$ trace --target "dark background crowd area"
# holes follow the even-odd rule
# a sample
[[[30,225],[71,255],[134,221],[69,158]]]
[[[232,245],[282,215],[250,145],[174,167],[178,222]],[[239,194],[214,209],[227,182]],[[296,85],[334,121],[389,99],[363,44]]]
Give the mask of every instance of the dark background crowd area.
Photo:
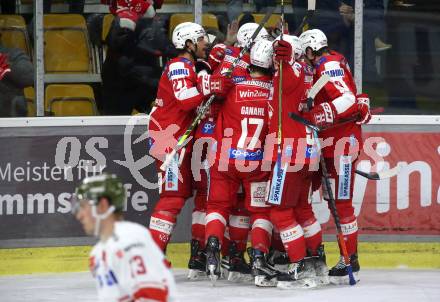
[[[385,107],[384,114],[440,114],[440,13],[440,1],[430,0],[409,0],[403,1],[387,0],[365,0],[363,18],[363,91],[369,93],[374,107]],[[93,88],[100,115],[126,115],[135,112],[149,112],[156,93],[158,81],[163,67],[167,59],[175,55],[168,30],[171,13],[162,13],[158,10],[158,15],[152,20],[140,20],[136,32],[123,36],[111,30],[105,42],[101,38],[104,14],[90,11],[86,6],[100,0],[72,1],[65,1],[66,13],[82,14],[86,19],[90,42],[94,45],[107,48],[107,57],[102,59],[100,71],[104,83],[89,83]],[[309,23],[309,28],[319,28],[326,33],[331,48],[345,55],[353,70],[354,58],[355,0],[317,0],[316,12]],[[212,13],[216,15],[220,32],[226,35],[227,27],[232,20],[241,16],[249,2],[233,0],[219,1],[203,1],[207,6],[203,13]],[[286,17],[291,33],[298,26],[307,11],[307,0],[284,1],[286,6],[292,7]],[[20,11],[15,0],[0,0],[0,7],[2,14],[14,14]],[[262,0],[254,0],[254,13],[264,13],[268,6],[279,5],[280,1]],[[27,22],[31,43],[32,43],[32,15],[29,11],[21,13]],[[44,1],[44,13],[51,13],[51,4],[59,4],[61,1]],[[223,4],[224,10],[211,9],[217,4]],[[31,1],[25,1],[30,6]],[[175,4],[179,1],[169,1]],[[165,0],[164,5],[170,4]]]

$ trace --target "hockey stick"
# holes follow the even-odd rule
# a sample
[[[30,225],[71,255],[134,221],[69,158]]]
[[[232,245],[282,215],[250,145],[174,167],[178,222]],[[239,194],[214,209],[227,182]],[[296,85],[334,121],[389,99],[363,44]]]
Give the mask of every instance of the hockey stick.
[[[349,281],[350,285],[355,285],[356,281],[354,277],[347,250],[340,222],[339,216],[337,212],[335,201],[326,165],[324,158],[321,153],[320,158],[320,164],[324,180],[324,184],[327,192],[329,206],[336,226],[337,232],[337,240],[344,259],[344,263],[349,277]],[[321,148],[317,130],[312,129],[314,137],[318,150],[322,149]]]
[[[380,180],[390,178],[395,176],[400,172],[401,168],[400,166],[397,166],[391,169],[378,172],[370,172],[370,173],[359,170],[355,170],[355,173],[372,180]],[[296,121],[301,123],[305,125],[311,129],[318,132],[326,129],[322,129],[316,126],[309,121],[302,117],[290,111],[289,116],[289,117]],[[350,120],[344,121],[344,123],[355,121],[357,119],[352,119]]]
[[[334,219],[337,232],[337,239],[339,244],[340,250],[342,253],[347,272],[349,277],[349,281],[350,285],[355,285],[356,281],[354,277],[343,234],[338,213],[337,212],[335,201],[325,161],[323,156],[321,153],[320,158],[320,164],[324,180],[324,184],[329,198],[329,205],[332,215]],[[315,126],[315,128],[311,128],[318,150],[321,150],[321,145],[319,140],[318,131]],[[319,81],[313,86],[308,95],[308,99],[312,98],[313,99],[319,91],[317,85]],[[330,77],[326,77],[328,78],[323,80],[320,84],[321,88],[330,80]],[[315,90],[315,86],[317,86]]]
[[[299,36],[302,32],[302,30],[305,24],[310,21],[314,14],[316,6],[316,0],[308,0],[308,5],[307,12],[301,23],[297,28],[294,33],[295,36]]]
[[[377,172],[370,172],[370,173],[359,170],[355,170],[355,174],[356,173],[368,179],[373,180],[381,180],[390,178],[395,176],[400,172],[401,168],[401,166],[397,165],[397,166],[391,169]]]
[[[168,166],[177,153],[190,139],[190,135],[204,115],[205,115],[216,96],[212,95],[200,108],[196,116],[190,125],[186,130],[184,134],[180,138],[177,144],[169,154],[168,153],[164,162],[160,167],[161,171],[165,171]],[[237,58],[233,62],[231,66],[227,72],[226,71],[226,76],[230,76],[233,70],[238,64],[245,53],[248,52],[251,47],[253,42],[261,30],[272,14],[275,8],[274,7],[269,9],[257,28],[254,32],[250,39],[251,43],[242,48]]]

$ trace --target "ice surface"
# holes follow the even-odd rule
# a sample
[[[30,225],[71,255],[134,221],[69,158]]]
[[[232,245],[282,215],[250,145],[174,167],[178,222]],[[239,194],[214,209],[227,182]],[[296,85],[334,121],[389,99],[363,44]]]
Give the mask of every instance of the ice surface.
[[[212,287],[208,280],[198,281],[186,281],[186,270],[175,270],[175,275],[178,286],[180,302],[213,302],[217,301],[232,302],[238,301],[243,302],[257,301],[278,302],[290,301],[297,302],[339,302],[372,302],[376,301],[393,302],[423,302],[427,301],[440,302],[440,270],[397,270],[362,270],[360,274],[361,282],[354,286],[330,286],[308,290],[279,290],[275,288],[257,288],[250,284],[235,284],[220,279],[216,287]],[[93,281],[89,273],[66,273],[64,274],[47,274],[0,277],[0,301],[5,302],[30,301],[34,302],[47,301],[79,302],[96,301],[96,295]]]

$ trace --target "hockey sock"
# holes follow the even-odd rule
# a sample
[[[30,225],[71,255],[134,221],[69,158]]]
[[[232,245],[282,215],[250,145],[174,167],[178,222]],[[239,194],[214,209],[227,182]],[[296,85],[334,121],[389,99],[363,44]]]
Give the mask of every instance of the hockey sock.
[[[341,225],[342,231],[346,245],[348,255],[353,255],[351,254],[357,253],[358,227],[357,224],[357,220],[355,216],[352,216],[347,218],[341,219]]]
[[[271,247],[276,250],[282,252],[284,252],[285,251],[283,243],[281,239],[280,234],[278,230],[274,228],[274,230],[272,236]]]
[[[320,224],[317,220],[313,218],[313,219],[307,221],[301,224],[302,227],[304,232],[304,236],[306,244],[307,249],[311,252],[313,256],[317,256],[317,250],[322,243],[322,232]]]
[[[222,247],[223,243],[223,240],[226,226],[227,222],[226,218],[226,213],[221,213],[218,211],[212,211],[207,214],[206,217],[205,224],[206,222],[205,231],[205,237],[207,240],[210,236],[214,236],[218,238]]]
[[[266,254],[269,252],[270,243],[271,239],[272,231],[273,227],[271,222],[267,219],[264,218],[252,217],[253,222],[252,227],[251,235],[252,247],[261,251]]]
[[[235,242],[237,250],[242,252],[246,250],[246,248],[248,237],[250,225],[250,219],[248,215],[238,214],[239,215],[231,214],[229,217],[229,233],[231,241]]]
[[[151,216],[149,228],[153,239],[160,248],[165,251],[175,224],[176,222],[176,218],[184,204],[185,199],[181,197],[161,197],[155,208],[153,213]]]
[[[280,235],[282,242],[291,262],[297,262],[304,258],[306,254],[306,246],[304,237],[303,230],[300,225],[296,222],[294,213],[293,209],[289,208],[279,208],[275,207],[271,209],[270,217],[272,222],[280,231]]]
[[[191,226],[192,239],[199,241],[201,250],[205,248],[205,230],[206,208],[205,210],[206,202],[206,195],[196,195],[194,203],[195,203],[195,207],[192,214],[192,228]]]

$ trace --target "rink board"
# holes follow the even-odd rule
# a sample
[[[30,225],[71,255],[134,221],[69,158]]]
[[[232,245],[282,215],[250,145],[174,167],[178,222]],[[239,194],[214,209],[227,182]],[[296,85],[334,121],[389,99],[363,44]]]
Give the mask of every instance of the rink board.
[[[126,205],[126,217],[131,220],[146,224],[158,198],[156,170],[151,157],[147,155],[148,148],[146,132],[148,116],[130,117],[92,117],[9,119],[0,119],[0,219],[0,247],[86,244],[92,241],[84,236],[80,228],[71,215],[69,196],[82,177],[103,171],[118,174],[123,180],[129,195]],[[378,143],[371,144],[370,156],[363,154],[357,162],[357,168],[366,171],[370,171],[373,160],[380,156],[381,167],[392,168],[398,164],[403,167],[400,174],[394,178],[377,182],[356,176],[355,182],[354,203],[361,233],[371,239],[402,238],[427,238],[440,241],[440,116],[375,116],[370,126],[365,126],[364,137]],[[173,238],[175,242],[187,242],[190,232],[191,202],[188,202],[181,215]],[[318,191],[313,198],[314,209],[327,234],[334,230],[327,206],[322,200],[321,195]]]

